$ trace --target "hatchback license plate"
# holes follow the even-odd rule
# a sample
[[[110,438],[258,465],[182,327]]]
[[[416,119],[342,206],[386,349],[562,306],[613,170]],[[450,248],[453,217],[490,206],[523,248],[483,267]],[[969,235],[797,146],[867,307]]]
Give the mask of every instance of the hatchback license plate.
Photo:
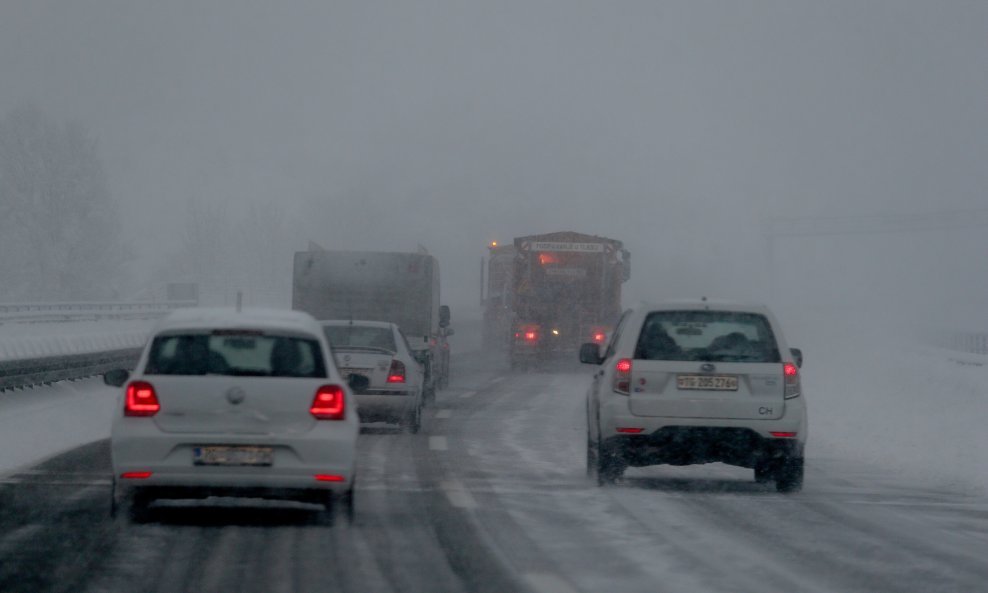
[[[738,378],[735,376],[711,375],[677,375],[677,387],[681,390],[701,390],[724,391],[738,391]]]
[[[271,447],[249,446],[204,446],[194,448],[194,464],[201,465],[248,466],[269,466],[273,464],[273,451]]]

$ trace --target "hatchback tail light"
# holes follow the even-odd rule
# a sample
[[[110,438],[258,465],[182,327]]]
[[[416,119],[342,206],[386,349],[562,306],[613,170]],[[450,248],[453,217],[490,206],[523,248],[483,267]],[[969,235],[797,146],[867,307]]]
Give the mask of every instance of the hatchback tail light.
[[[404,363],[393,358],[388,374],[387,383],[405,383],[406,379],[406,369]]]
[[[630,394],[631,373],[633,365],[631,359],[624,358],[617,361],[615,365],[615,372],[613,380],[613,391],[617,393],[626,394]]]
[[[345,419],[345,397],[343,389],[337,385],[324,385],[319,388],[316,393],[312,404],[310,408],[310,413],[318,420],[341,420]]]
[[[784,385],[784,399],[791,399],[799,396],[801,391],[799,372],[798,366],[790,362],[783,363]]]
[[[134,417],[150,417],[155,415],[159,411],[161,407],[154,388],[150,383],[142,381],[134,381],[128,385],[126,390],[124,415]]]

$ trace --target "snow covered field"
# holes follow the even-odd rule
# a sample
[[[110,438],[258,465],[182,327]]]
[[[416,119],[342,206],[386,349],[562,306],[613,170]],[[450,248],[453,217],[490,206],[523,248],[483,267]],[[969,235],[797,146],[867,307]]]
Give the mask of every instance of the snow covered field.
[[[988,357],[927,346],[912,333],[865,323],[835,323],[832,319],[825,323],[811,323],[788,332],[790,342],[804,350],[803,382],[809,405],[809,432],[808,457],[860,460],[864,466],[879,465],[908,475],[922,485],[960,491],[988,493]]]

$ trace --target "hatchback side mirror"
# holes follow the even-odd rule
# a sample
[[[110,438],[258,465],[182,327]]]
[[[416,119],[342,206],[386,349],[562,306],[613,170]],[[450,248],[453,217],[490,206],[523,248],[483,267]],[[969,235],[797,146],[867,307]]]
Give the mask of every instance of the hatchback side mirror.
[[[129,371],[125,369],[114,369],[105,373],[103,377],[104,383],[109,386],[120,387],[127,381],[130,375]]]
[[[801,368],[803,364],[803,354],[800,348],[791,348],[790,351],[795,363],[797,367]]]
[[[585,343],[581,345],[579,354],[581,363],[600,365],[604,360],[600,353],[599,345],[596,343],[590,342],[592,343]]]

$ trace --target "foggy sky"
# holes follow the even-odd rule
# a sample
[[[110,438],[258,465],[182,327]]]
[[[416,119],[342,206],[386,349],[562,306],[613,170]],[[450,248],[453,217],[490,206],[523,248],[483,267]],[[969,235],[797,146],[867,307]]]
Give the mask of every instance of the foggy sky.
[[[152,269],[179,244],[189,200],[208,201],[234,211],[251,203],[282,202],[294,231],[274,248],[283,248],[287,283],[292,252],[313,239],[328,248],[414,250],[421,243],[441,260],[445,300],[462,310],[477,309],[479,262],[488,240],[569,229],[621,239],[634,254],[629,299],[707,294],[737,298],[808,300],[899,298],[918,307],[944,302],[973,307],[988,294],[985,227],[871,235],[779,238],[774,244],[775,270],[769,270],[764,226],[769,218],[877,216],[986,209],[988,134],[988,2],[953,0],[821,1],[455,1],[168,2],[3,0],[0,4],[0,115],[25,102],[35,102],[55,117],[80,121],[96,136],[141,269]]]

